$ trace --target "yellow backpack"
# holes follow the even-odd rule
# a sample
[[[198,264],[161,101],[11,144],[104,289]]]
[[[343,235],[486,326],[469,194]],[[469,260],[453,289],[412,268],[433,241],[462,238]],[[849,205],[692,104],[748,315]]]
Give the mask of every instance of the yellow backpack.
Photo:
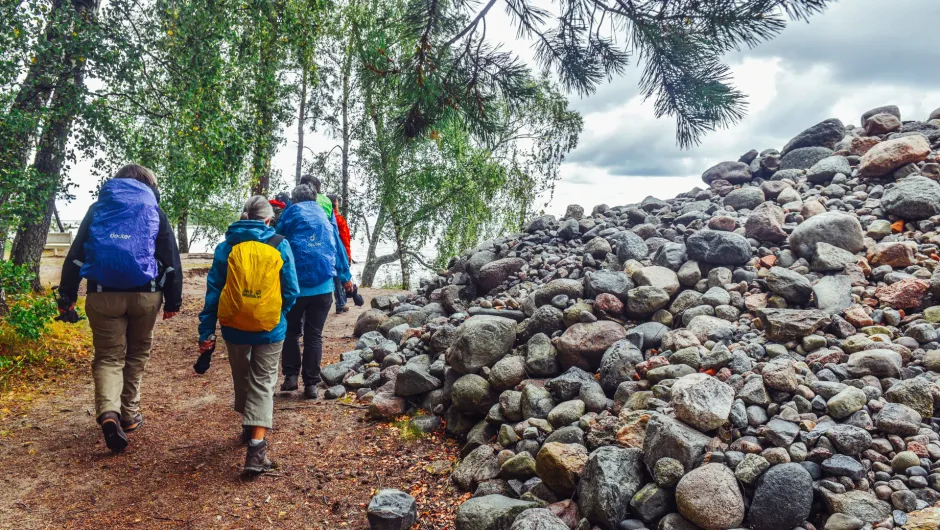
[[[228,257],[228,269],[226,282],[221,294],[218,310],[218,318],[220,323],[225,326],[248,332],[272,331],[280,323],[282,303],[280,272],[284,261],[276,248],[284,238],[279,235],[275,235],[265,243],[250,241],[234,245]]]

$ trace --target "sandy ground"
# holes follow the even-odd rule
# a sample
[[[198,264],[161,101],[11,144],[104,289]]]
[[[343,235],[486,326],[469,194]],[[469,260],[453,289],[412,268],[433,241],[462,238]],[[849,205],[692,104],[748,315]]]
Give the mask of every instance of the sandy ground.
[[[196,357],[196,318],[201,308],[205,261],[188,260],[183,312],[174,320],[159,322],[155,332],[155,345],[142,387],[142,411],[147,421],[139,432],[130,434],[131,445],[124,455],[113,455],[105,447],[93,415],[93,387],[87,365],[76,373],[73,378],[0,422],[0,529],[90,528],[291,528],[292,529],[368,528],[364,510],[374,491],[393,486],[414,494],[419,502],[419,529],[453,528],[453,506],[458,502],[446,466],[454,460],[458,448],[438,435],[407,441],[396,428],[364,420],[364,408],[354,402],[303,401],[299,393],[277,395],[274,431],[269,434],[270,455],[280,467],[275,473],[250,480],[240,475],[245,449],[239,443],[240,417],[231,410],[232,382],[223,344],[206,376],[195,376],[191,367]],[[331,315],[325,331],[324,363],[336,361],[340,353],[352,349],[355,341],[351,336],[356,317],[367,308],[370,297],[387,292],[367,289],[359,291],[368,299],[365,308],[354,308],[344,315]],[[44,278],[51,283],[62,263],[53,260],[43,266]]]

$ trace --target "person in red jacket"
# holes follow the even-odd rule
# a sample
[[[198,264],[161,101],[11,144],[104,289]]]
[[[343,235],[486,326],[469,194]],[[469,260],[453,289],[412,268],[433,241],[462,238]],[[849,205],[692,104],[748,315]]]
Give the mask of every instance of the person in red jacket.
[[[351,252],[351,236],[348,224],[345,219],[340,213],[338,197],[334,194],[329,194],[328,197],[332,204],[333,210],[333,215],[338,229],[339,235],[345,249],[349,264],[354,263]],[[336,284],[334,293],[336,301],[336,313],[338,314],[347,312],[346,301],[346,294],[341,284]]]

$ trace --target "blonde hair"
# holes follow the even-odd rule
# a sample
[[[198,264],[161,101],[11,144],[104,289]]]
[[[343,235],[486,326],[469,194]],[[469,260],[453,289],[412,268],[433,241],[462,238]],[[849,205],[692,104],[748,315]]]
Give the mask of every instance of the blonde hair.
[[[264,196],[260,195],[256,195],[248,199],[245,204],[241,216],[241,220],[258,220],[265,221],[274,217],[274,211],[272,206]]]

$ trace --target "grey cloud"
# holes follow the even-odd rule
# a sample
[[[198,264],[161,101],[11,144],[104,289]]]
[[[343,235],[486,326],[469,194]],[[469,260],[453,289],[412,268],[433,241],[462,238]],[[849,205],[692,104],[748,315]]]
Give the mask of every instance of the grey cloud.
[[[808,68],[815,64],[825,64],[830,68],[835,80],[852,83],[895,83],[911,86],[936,85],[940,80],[940,70],[932,66],[940,62],[940,48],[936,25],[940,17],[940,2],[933,0],[852,0],[834,3],[825,13],[811,18],[809,23],[793,22],[776,38],[760,45],[755,49],[741,51],[740,55],[754,57],[782,57],[792,69]]]
[[[638,84],[640,77],[639,69],[629,66],[623,76],[615,77],[611,81],[602,83],[598,88],[596,92],[588,96],[579,98],[576,94],[569,95],[569,101],[572,107],[583,114],[588,114],[596,112],[607,112],[628,102],[639,94]]]
[[[742,77],[748,74],[746,59],[779,59],[779,69],[765,84],[775,92],[767,106],[751,108],[743,121],[725,131],[717,131],[706,136],[702,145],[684,152],[675,145],[673,118],[655,119],[648,105],[624,118],[617,110],[636,98],[640,69],[629,69],[625,75],[601,86],[596,94],[584,99],[571,98],[573,106],[587,117],[581,145],[567,160],[586,168],[602,169],[612,176],[684,176],[698,174],[720,160],[734,160],[750,149],[782,148],[790,138],[810,126],[833,116],[855,126],[862,112],[880,104],[899,104],[904,118],[923,119],[940,101],[932,102],[922,85],[935,77],[940,78],[940,70],[927,71],[940,60],[940,46],[928,46],[936,29],[930,27],[940,20],[940,0],[908,0],[893,2],[882,0],[854,0],[835,3],[827,13],[813,18],[809,24],[793,23],[778,38],[757,48],[731,54],[726,58]],[[602,125],[605,133],[592,133],[592,126]],[[752,79],[747,90],[757,92]],[[624,123],[611,124],[608,120],[619,120]]]
[[[566,183],[570,184],[583,185],[591,185],[595,184],[594,180],[588,175],[582,172],[574,171],[566,175],[564,179]]]
[[[682,160],[689,155],[675,148],[672,121],[667,119],[656,120],[652,115],[641,114],[633,117],[631,123],[625,123],[613,131],[604,135],[586,136],[579,147],[567,158],[570,162],[606,169],[615,175],[669,176],[682,174]],[[604,119],[603,115],[595,115],[587,120],[588,129],[592,120]]]
[[[936,25],[940,17],[940,0],[846,0],[833,3],[825,13],[812,17],[808,23],[791,21],[781,35],[754,48],[728,54],[727,61],[736,64],[747,58],[780,58],[785,69],[795,72],[805,72],[818,65],[825,66],[831,74],[830,82],[896,84],[907,86],[935,86],[940,83],[940,69],[933,67],[940,62],[940,45]],[[595,93],[586,98],[570,97],[572,106],[583,113],[609,111],[638,95],[637,85],[641,75],[641,65],[632,65],[623,75],[601,85]],[[803,97],[810,98],[819,87],[815,85],[803,86]]]
[[[773,80],[777,93],[770,104],[749,114],[741,123],[725,131],[717,131],[705,137],[703,145],[684,151],[676,146],[674,136],[674,122],[671,118],[656,119],[649,113],[640,112],[632,117],[631,121],[603,135],[586,135],[580,147],[569,156],[569,161],[606,170],[611,176],[684,176],[700,173],[718,161],[735,159],[750,149],[782,148],[789,139],[811,125],[833,116],[833,109],[843,90],[842,86],[832,81],[823,73],[818,76],[818,88],[810,93],[801,88],[808,81],[806,76],[783,70]],[[587,126],[589,131],[592,121],[605,119],[604,114],[595,114],[588,117]]]

